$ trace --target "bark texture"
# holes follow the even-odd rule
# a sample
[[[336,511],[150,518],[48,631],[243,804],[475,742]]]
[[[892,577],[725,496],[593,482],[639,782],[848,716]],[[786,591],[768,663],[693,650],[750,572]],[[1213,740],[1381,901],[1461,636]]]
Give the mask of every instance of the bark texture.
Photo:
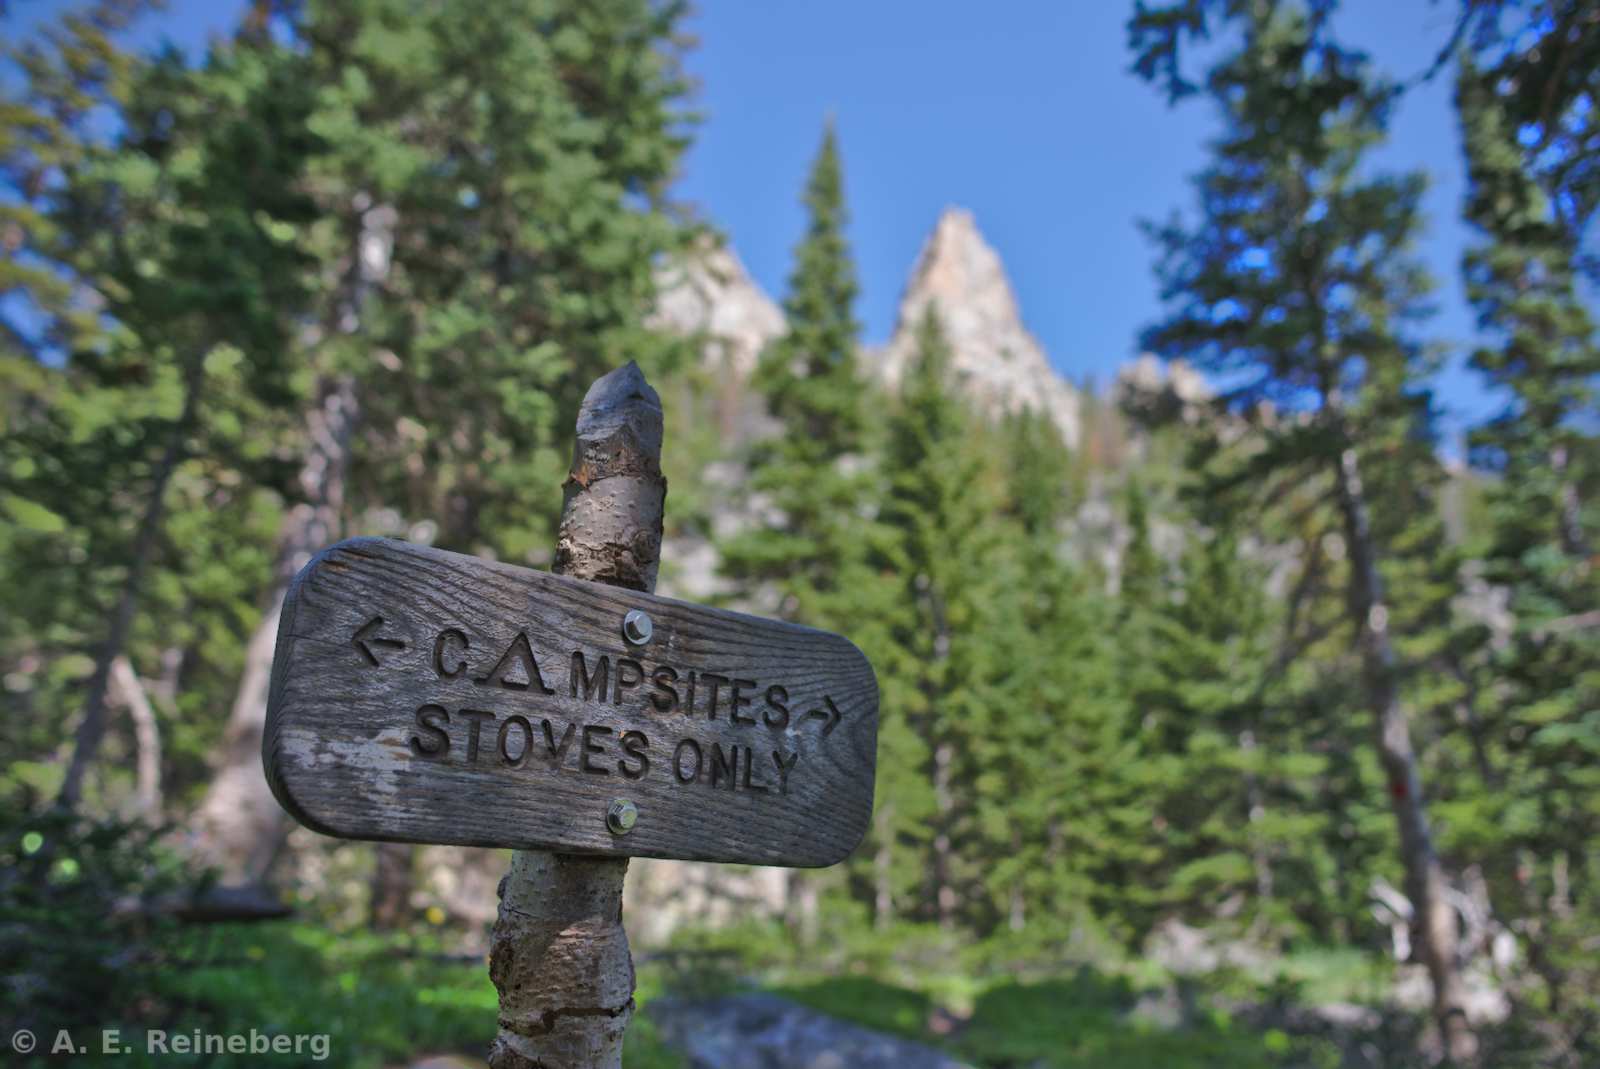
[[[564,501],[553,570],[559,574],[641,591],[654,591],[661,547],[666,482],[660,467],[663,421],[659,398],[633,362],[598,379],[585,397],[578,419],[574,459],[564,489]]]
[[[953,774],[954,753],[952,744],[945,739],[934,745],[932,778],[937,818],[932,846],[933,850],[932,876],[934,904],[939,925],[942,930],[952,931],[955,922],[956,894],[952,880],[953,842],[950,827],[954,819]]]
[[[500,909],[493,933],[490,974],[499,994],[499,1033],[488,1058],[493,1069],[620,1069],[624,1033],[634,1011],[634,972],[622,917],[622,893],[628,860],[516,851],[500,889]],[[565,488],[554,571],[574,577],[642,591],[653,591],[659,562],[666,483],[659,466],[664,422],[659,398],[633,362],[597,379],[580,406],[573,463]]]
[[[1577,484],[1570,476],[1568,448],[1563,445],[1553,449],[1551,457],[1551,467],[1560,482],[1558,523],[1562,547],[1567,554],[1581,560],[1589,558],[1590,553],[1582,522],[1582,503]]]
[[[1392,808],[1397,821],[1408,896],[1413,904],[1415,935],[1433,987],[1433,1009],[1447,1057],[1456,1064],[1470,1062],[1476,1055],[1477,1041],[1465,1014],[1458,956],[1459,937],[1455,912],[1448,900],[1448,884],[1431,835],[1408,717],[1399,696],[1396,653],[1387,626],[1389,612],[1356,451],[1348,446],[1340,454],[1335,483],[1351,560],[1351,608],[1357,619],[1364,683],[1373,710],[1378,752],[1387,777]]]

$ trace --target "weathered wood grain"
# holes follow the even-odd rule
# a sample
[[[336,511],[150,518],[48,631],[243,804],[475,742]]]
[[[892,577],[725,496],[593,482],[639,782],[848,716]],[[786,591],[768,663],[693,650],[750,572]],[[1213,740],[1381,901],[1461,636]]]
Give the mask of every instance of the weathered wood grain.
[[[263,750],[268,780],[283,807],[312,829],[341,837],[555,850],[569,853],[809,866],[834,864],[855,848],[871,817],[877,724],[877,684],[866,658],[846,639],[815,630],[390,540],[366,538],[341,542],[319,555],[298,575],[283,609]],[[638,804],[638,824],[621,837],[606,829],[605,809],[618,796]],[[621,620],[634,607],[651,615],[655,634],[643,647],[624,641]],[[652,677],[675,675],[676,704]],[[604,700],[597,681],[602,656],[607,667]],[[694,706],[687,708],[689,673],[694,673]]]

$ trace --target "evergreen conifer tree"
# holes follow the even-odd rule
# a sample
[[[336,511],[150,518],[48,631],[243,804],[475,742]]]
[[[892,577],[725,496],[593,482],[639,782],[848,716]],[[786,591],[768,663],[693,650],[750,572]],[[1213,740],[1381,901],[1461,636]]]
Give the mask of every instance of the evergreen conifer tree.
[[[1553,1011],[1582,1047],[1600,1015],[1593,991],[1600,976],[1580,942],[1600,917],[1592,844],[1600,829],[1600,548],[1600,438],[1593,416],[1600,404],[1600,335],[1584,291],[1584,236],[1595,207],[1597,105],[1600,101],[1600,26],[1576,4],[1533,5],[1532,26],[1507,44],[1493,37],[1461,62],[1456,93],[1467,163],[1466,219],[1481,236],[1463,260],[1468,296],[1488,337],[1472,354],[1472,363],[1510,397],[1507,407],[1472,435],[1472,460],[1493,477],[1484,579],[1509,592],[1515,630],[1499,640],[1480,627],[1473,727],[1479,774],[1493,798],[1478,809],[1485,841],[1502,860],[1489,870],[1496,907],[1517,920]]]
[[[998,651],[989,637],[1003,618],[1000,599],[1023,580],[1004,540],[1002,488],[987,451],[978,447],[978,424],[951,386],[949,348],[932,305],[917,326],[917,350],[900,387],[885,434],[884,463],[888,485],[881,518],[893,536],[885,569],[898,584],[897,599],[904,607],[883,672],[897,679],[898,714],[909,721],[926,750],[925,776],[931,796],[926,845],[926,910],[946,930],[956,926],[980,869],[962,857],[972,838],[976,804],[972,789],[977,769],[979,739],[1003,736],[1014,708],[1000,700]]]
[[[286,582],[310,552],[354,530],[422,537],[450,548],[532,562],[548,561],[575,411],[587,384],[625,355],[659,370],[675,347],[643,326],[653,298],[652,264],[680,248],[691,231],[665,194],[684,142],[678,105],[686,87],[677,66],[679,6],[638,0],[606,5],[519,2],[488,8],[422,9],[394,0],[287,8],[274,32],[250,38],[249,48],[286,62],[297,56],[316,105],[304,123],[321,141],[303,171],[318,208],[318,221],[298,236],[314,261],[315,295],[297,353],[307,379],[276,562],[230,715],[228,756],[203,805],[200,823],[240,878],[251,878],[283,830],[279,811],[260,783],[258,751],[276,611]]]
[[[1477,1043],[1463,1011],[1455,915],[1446,898],[1448,885],[1426,806],[1410,711],[1403,699],[1392,603],[1385,573],[1388,502],[1376,497],[1372,447],[1395,435],[1428,435],[1406,395],[1425,368],[1425,351],[1407,335],[1407,324],[1418,317],[1428,282],[1409,253],[1420,224],[1420,177],[1368,177],[1362,164],[1382,135],[1393,90],[1375,81],[1362,58],[1333,43],[1317,6],[1266,2],[1141,9],[1131,26],[1140,71],[1179,92],[1178,41],[1200,27],[1179,10],[1215,9],[1240,32],[1241,44],[1212,70],[1206,83],[1226,122],[1213,165],[1198,178],[1202,217],[1192,229],[1175,222],[1155,231],[1163,253],[1161,276],[1172,313],[1145,335],[1148,348],[1243,381],[1232,397],[1240,405],[1272,400],[1292,413],[1268,428],[1246,474],[1259,508],[1309,484],[1315,485],[1347,553],[1345,623],[1361,669],[1363,703],[1395,818],[1406,887],[1417,917],[1418,942],[1433,985],[1435,1017],[1450,1058],[1471,1058]]]
[[[227,488],[272,477],[273,413],[293,396],[289,322],[303,300],[303,255],[284,234],[309,216],[310,203],[294,184],[312,140],[301,125],[308,97],[287,71],[223,52],[198,71],[173,52],[140,62],[119,51],[114,39],[134,5],[103,4],[84,15],[68,15],[47,49],[25,49],[19,60],[29,79],[13,109],[7,166],[25,197],[16,205],[41,269],[25,268],[19,279],[43,325],[40,342],[17,357],[36,381],[59,383],[58,403],[7,429],[36,462],[25,496],[69,528],[53,549],[84,554],[80,594],[44,611],[83,611],[92,654],[72,756],[60,787],[60,802],[76,808],[107,728],[113,667],[126,659],[150,591],[150,575],[171,555],[167,575],[197,570],[171,547],[167,526],[175,490],[215,493],[208,509],[220,516],[223,501],[249,508],[252,495]],[[118,120],[110,135],[88,117],[97,106]],[[45,277],[72,281],[63,295]],[[51,554],[52,542],[35,540],[30,547]]]
[[[865,464],[871,445],[867,417],[870,388],[856,369],[859,324],[855,317],[856,274],[845,232],[847,217],[837,137],[831,124],[825,131],[804,190],[808,227],[797,249],[784,307],[788,330],[762,355],[754,381],[781,430],[753,447],[753,489],[768,496],[782,520],[731,539],[723,548],[725,570],[742,581],[775,584],[784,616],[824,628],[849,617],[854,578],[864,565],[863,516],[875,483]]]
[[[996,678],[975,743],[978,848],[989,860],[981,866],[995,917],[1013,931],[1027,929],[1033,939],[1080,938],[1098,927],[1100,917],[1118,915],[1121,892],[1106,879],[1127,850],[1143,851],[1149,845],[1135,784],[1121,772],[1130,745],[1126,730],[1128,707],[1119,652],[1122,639],[1101,574],[1070,557],[1072,515],[1080,503],[1075,470],[1081,459],[1066,448],[1053,424],[1037,413],[1019,413],[980,437],[980,447],[1000,458],[1004,508],[993,575],[1004,586],[992,594],[996,618],[988,634],[996,656]],[[1136,826],[1134,839],[1122,834],[1130,824]]]
[[[858,375],[856,359],[859,325],[855,317],[856,274],[845,232],[847,217],[837,137],[828,125],[804,188],[807,227],[797,249],[784,306],[788,331],[762,354],[753,382],[780,429],[751,448],[751,486],[769,502],[774,519],[734,535],[721,544],[723,572],[756,591],[776,596],[778,612],[787,619],[858,635],[864,650],[875,656],[875,620],[883,618],[882,582],[868,562],[872,545],[879,538],[874,517],[878,476],[871,464],[873,443],[867,418],[872,388]],[[804,941],[814,938],[819,890],[814,879],[796,871],[789,878],[790,922]],[[894,896],[885,879],[878,880],[876,896],[881,908]],[[892,711],[883,719],[886,738],[896,737]],[[887,836],[879,835],[873,848],[885,851]],[[893,708],[886,692],[885,711]]]

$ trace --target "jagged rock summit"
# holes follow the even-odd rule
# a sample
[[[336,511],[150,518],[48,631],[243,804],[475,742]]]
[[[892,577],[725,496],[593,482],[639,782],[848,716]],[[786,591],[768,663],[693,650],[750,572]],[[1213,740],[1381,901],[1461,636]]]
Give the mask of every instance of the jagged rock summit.
[[[1016,298],[998,253],[984,240],[970,211],[954,207],[945,209],[919,255],[899,306],[896,329],[888,345],[878,355],[876,365],[891,388],[897,385],[915,351],[915,333],[927,307],[933,304],[952,349],[952,367],[962,386],[986,409],[1004,412],[1027,410],[1043,413],[1057,426],[1068,445],[1077,444],[1081,425],[1079,393],[1051,367],[1040,344],[1023,324]]]
[[[685,335],[698,335],[705,340],[704,358],[708,367],[741,379],[749,377],[766,345],[786,331],[784,312],[753,281],[730,245],[706,241],[692,255],[664,270],[660,278],[654,324]]]
[[[933,304],[950,341],[956,385],[991,413],[1029,410],[1043,413],[1053,422],[1068,445],[1077,445],[1081,425],[1079,392],[1051,367],[1040,345],[1023,324],[1015,295],[997,252],[982,237],[970,212],[950,207],[942,215],[918,257],[900,303],[896,328],[887,345],[861,352],[862,369],[880,376],[891,390],[896,389],[915,350],[915,332],[926,308]],[[766,345],[786,330],[784,312],[757,286],[729,246],[708,241],[689,257],[662,270],[654,325],[703,339],[705,365],[731,384],[747,380]]]
[[[1206,417],[1215,393],[1202,374],[1181,359],[1165,363],[1154,354],[1145,353],[1118,370],[1111,397],[1123,411],[1157,419],[1177,416],[1187,423],[1197,423]]]

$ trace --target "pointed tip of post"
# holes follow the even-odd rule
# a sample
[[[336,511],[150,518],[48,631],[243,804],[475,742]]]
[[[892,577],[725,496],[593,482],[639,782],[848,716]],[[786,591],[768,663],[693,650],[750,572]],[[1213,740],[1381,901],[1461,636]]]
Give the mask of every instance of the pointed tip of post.
[[[595,407],[615,407],[636,398],[659,407],[659,397],[647,381],[644,374],[635,361],[630,360],[625,364],[616,368],[597,379],[590,387],[585,396],[582,407],[586,410]]]
[[[654,437],[658,442],[663,418],[659,395],[649,383],[635,361],[630,360],[625,364],[612,370],[595,381],[588,390],[582,403],[577,423],[577,431],[580,436],[588,436],[623,423],[634,423],[641,429],[654,428]]]

